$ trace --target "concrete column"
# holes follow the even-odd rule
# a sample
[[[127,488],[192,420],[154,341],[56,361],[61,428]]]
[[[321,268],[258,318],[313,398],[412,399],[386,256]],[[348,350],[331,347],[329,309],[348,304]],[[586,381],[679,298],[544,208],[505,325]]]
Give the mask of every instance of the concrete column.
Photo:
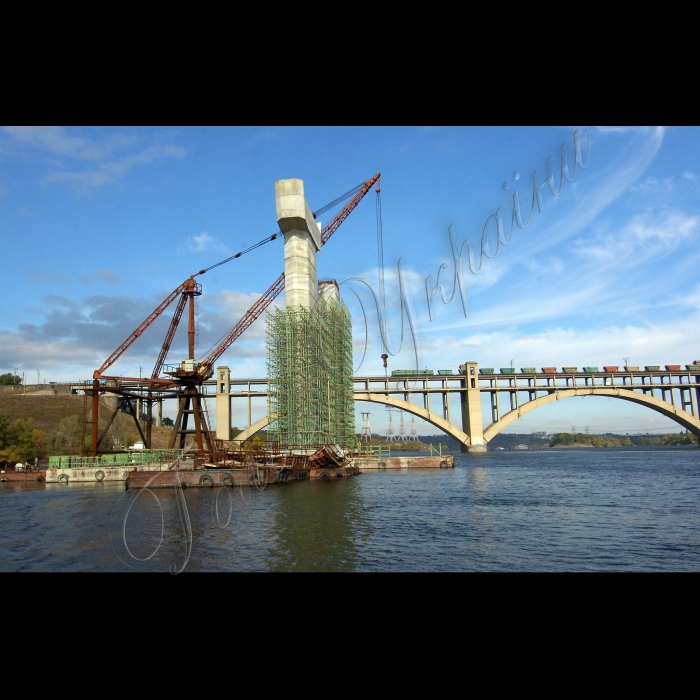
[[[161,399],[157,401],[157,406],[156,423],[157,427],[162,427],[163,423],[162,409],[163,405],[163,400]]]
[[[317,294],[316,252],[321,249],[321,224],[315,222],[311,211],[305,199],[303,181],[299,179],[288,179],[275,182],[276,203],[278,224],[284,235],[285,277],[286,308],[311,308],[316,304]]]
[[[486,452],[487,448],[483,436],[483,426],[481,408],[481,400],[478,382],[478,363],[474,361],[469,361],[460,366],[460,371],[465,371],[466,373],[461,380],[461,386],[467,390],[461,393],[462,429],[470,438],[470,446],[462,446],[462,452]]]
[[[220,366],[216,368],[215,376],[216,380],[216,438],[227,441],[231,439],[231,410],[230,387],[230,369],[226,366]]]

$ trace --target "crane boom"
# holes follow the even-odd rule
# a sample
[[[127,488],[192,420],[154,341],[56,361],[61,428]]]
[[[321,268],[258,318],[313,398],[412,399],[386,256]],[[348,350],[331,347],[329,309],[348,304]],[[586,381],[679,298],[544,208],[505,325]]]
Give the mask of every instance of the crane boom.
[[[201,374],[207,374],[217,360],[231,345],[257,319],[283,290],[285,285],[285,276],[283,272],[266,292],[255,302],[242,318],[229,332],[221,342],[200,364],[200,370]],[[331,236],[349,215],[380,177],[380,173],[376,173],[370,180],[366,181],[361,190],[322,228],[321,236],[322,246],[326,243]]]
[[[186,281],[175,289],[138,327],[107,359],[99,369],[94,372],[93,377],[98,380],[105,370],[112,365],[149,326],[159,317],[178,295],[182,294],[185,289]]]
[[[163,366],[166,357],[169,351],[176,331],[182,316],[187,300],[187,295],[182,294],[175,311],[168,331],[152,374],[153,379],[158,378]]]
[[[232,328],[218,346],[200,363],[200,367],[206,372],[230,346],[254,322],[284,289],[285,283],[285,276],[283,272],[268,289],[250,308],[241,319]]]
[[[378,181],[381,173],[377,172],[370,180],[366,181],[363,187],[343,209],[330,220],[323,228],[321,236],[322,245],[324,245],[337,229],[349,215],[371,188],[374,183]]]

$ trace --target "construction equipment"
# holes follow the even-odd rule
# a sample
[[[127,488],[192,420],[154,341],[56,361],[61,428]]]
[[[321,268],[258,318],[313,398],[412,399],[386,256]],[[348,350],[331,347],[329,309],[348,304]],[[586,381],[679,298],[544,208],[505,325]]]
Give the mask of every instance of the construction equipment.
[[[138,431],[148,448],[150,444],[151,415],[154,391],[161,392],[175,391],[180,400],[178,413],[169,447],[184,448],[187,434],[195,434],[198,451],[212,453],[216,450],[203,412],[201,384],[212,376],[215,362],[262,314],[284,289],[284,272],[228,332],[217,346],[200,362],[195,361],[194,354],[196,332],[194,298],[202,294],[202,287],[194,278],[277,238],[281,233],[277,232],[247,249],[192,275],[174,290],[107,359],[93,374],[92,389],[86,388],[92,395],[91,454],[95,456],[118,410],[138,396],[120,387],[123,382],[138,383],[138,390],[147,389],[147,434],[143,435],[136,411],[132,411]],[[103,374],[153,324],[178,296],[180,297],[162,347],[150,378],[118,377]],[[324,245],[381,176],[377,172],[372,178],[324,208],[315,212],[314,216],[351,195],[352,199],[321,229],[321,244]],[[188,358],[178,365],[168,366],[164,364],[186,305],[189,306],[188,331]],[[106,391],[122,395],[106,427],[98,437],[99,394]],[[193,418],[194,428],[188,429],[188,416]],[[169,378],[159,377],[162,370]]]

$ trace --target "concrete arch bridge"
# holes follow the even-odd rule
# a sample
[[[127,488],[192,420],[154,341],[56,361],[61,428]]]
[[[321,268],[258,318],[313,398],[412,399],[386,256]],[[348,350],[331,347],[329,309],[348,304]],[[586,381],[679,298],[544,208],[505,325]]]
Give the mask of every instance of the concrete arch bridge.
[[[700,420],[697,415],[700,402],[700,377],[695,370],[661,371],[588,372],[480,374],[477,362],[468,362],[461,366],[462,374],[446,375],[387,377],[354,377],[354,399],[398,408],[421,418],[452,437],[461,444],[463,452],[486,451],[488,442],[506,427],[527,413],[547,404],[577,396],[602,396],[620,399],[645,406],[669,418],[700,437]],[[244,441],[269,424],[274,417],[264,416],[255,422],[251,422],[252,400],[267,397],[267,379],[231,379],[226,368],[218,368],[216,401],[217,423],[217,437],[228,440],[230,436],[231,401],[248,400],[248,427],[235,439]],[[482,396],[489,393],[491,423],[484,428],[482,413]],[[459,396],[460,414],[453,417],[449,397],[455,394]]]

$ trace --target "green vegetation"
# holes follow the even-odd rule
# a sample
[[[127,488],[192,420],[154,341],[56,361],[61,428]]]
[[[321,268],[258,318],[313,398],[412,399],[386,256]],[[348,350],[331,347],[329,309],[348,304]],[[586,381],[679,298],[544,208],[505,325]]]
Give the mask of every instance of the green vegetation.
[[[668,434],[657,437],[633,436],[603,436],[578,433],[559,433],[550,439],[550,447],[563,446],[619,447],[624,446],[652,446],[689,445],[698,443],[697,437],[691,433],[680,432],[679,434]]]
[[[488,449],[493,449],[500,447],[507,449],[511,449],[519,445],[525,445],[529,448],[533,448],[538,449],[550,447],[549,439],[545,436],[537,434],[527,433],[507,433],[503,432],[496,435],[488,444]]]
[[[83,397],[71,395],[35,396],[9,395],[0,390],[0,414],[4,414],[11,421],[21,419],[43,433],[48,455],[73,455],[81,453],[83,436]],[[127,447],[140,438],[132,416],[120,411],[116,416],[101,446],[102,450],[113,450]],[[168,447],[173,428],[159,427],[153,425],[152,430],[152,449],[162,449]],[[100,407],[99,432],[103,430],[111,414],[111,407],[105,403]],[[91,427],[88,423],[85,427],[86,444],[89,448]],[[90,411],[88,406],[88,422],[90,418]],[[141,424],[145,433],[145,424]]]
[[[22,383],[22,379],[17,375],[10,373],[7,373],[0,375],[0,385],[18,385]]]
[[[33,419],[24,420],[20,418],[13,421],[6,414],[0,414],[0,463],[5,464],[9,463],[24,462],[38,458],[43,458],[47,456],[48,452],[45,433],[35,428]]]

